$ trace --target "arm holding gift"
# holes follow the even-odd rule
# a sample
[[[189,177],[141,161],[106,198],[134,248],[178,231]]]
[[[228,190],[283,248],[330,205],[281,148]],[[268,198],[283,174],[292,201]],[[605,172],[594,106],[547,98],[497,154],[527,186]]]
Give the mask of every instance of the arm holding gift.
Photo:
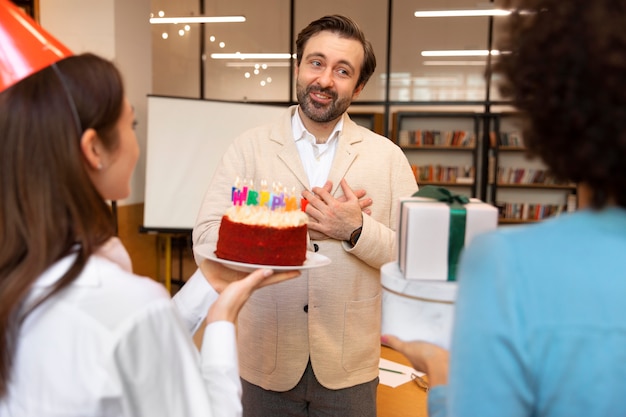
[[[497,228],[497,209],[480,201],[453,194],[444,188],[425,186],[412,197],[400,199],[398,244],[400,249],[398,265],[386,265],[382,270],[383,286],[388,285],[386,296],[383,300],[383,333],[396,333],[382,335],[381,342],[406,356],[414,368],[427,373],[430,387],[428,405],[431,417],[447,415],[447,405],[449,354],[447,350],[456,296],[457,262],[463,250],[476,236]],[[420,316],[410,327],[394,326],[397,321],[414,313],[414,308],[419,308]],[[409,310],[405,311],[399,306],[406,306]]]

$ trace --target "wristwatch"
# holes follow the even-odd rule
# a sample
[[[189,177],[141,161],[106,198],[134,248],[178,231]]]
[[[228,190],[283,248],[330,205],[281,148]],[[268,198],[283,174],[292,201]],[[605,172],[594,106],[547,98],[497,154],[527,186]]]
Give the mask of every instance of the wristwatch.
[[[349,243],[353,246],[355,246],[357,243],[362,231],[362,227],[363,226],[359,227],[352,232],[349,239]]]

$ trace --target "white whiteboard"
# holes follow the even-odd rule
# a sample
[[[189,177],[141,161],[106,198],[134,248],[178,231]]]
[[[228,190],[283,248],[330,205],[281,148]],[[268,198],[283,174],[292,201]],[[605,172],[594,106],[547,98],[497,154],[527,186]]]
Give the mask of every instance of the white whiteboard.
[[[146,176],[144,218],[143,228],[156,231],[171,229],[192,229],[206,189],[223,154],[236,136],[250,128],[267,123],[279,117],[285,110],[287,106],[280,106],[219,102],[193,99],[150,96],[148,100],[148,120],[146,162]]]

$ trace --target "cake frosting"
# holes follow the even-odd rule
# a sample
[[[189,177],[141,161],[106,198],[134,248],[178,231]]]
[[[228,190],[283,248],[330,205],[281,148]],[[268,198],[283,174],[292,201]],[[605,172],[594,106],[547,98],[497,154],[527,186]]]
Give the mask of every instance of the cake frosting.
[[[265,226],[270,227],[277,228],[296,227],[308,224],[308,216],[302,210],[271,210],[264,206],[253,206],[243,205],[241,206],[233,206],[228,209],[225,215],[232,221],[249,225]]]

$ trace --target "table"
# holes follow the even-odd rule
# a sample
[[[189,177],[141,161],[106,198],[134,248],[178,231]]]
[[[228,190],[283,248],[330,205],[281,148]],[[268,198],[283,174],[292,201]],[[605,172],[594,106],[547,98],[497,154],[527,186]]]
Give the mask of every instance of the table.
[[[394,388],[379,384],[377,391],[377,417],[427,417],[427,394],[414,383],[410,382]],[[386,346],[381,346],[381,357],[405,365],[411,366],[408,360],[401,354]]]

